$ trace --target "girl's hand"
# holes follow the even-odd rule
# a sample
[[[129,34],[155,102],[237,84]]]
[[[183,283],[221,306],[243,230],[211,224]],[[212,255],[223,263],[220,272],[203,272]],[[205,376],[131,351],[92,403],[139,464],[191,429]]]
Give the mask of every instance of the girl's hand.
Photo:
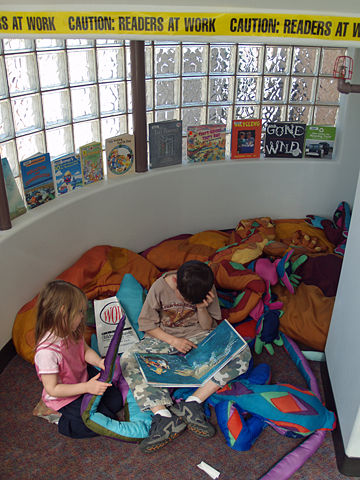
[[[213,301],[215,297],[213,292],[211,291],[209,291],[202,303],[196,304],[196,308],[199,309],[206,309]]]
[[[191,341],[184,338],[179,338],[175,337],[171,344],[173,346],[180,352],[185,354],[189,352],[192,348],[197,348],[197,345],[192,342]]]
[[[86,382],[87,389],[87,393],[89,393],[95,395],[103,395],[107,388],[112,385],[111,383],[107,383],[100,381],[98,381],[99,376],[100,378],[100,373],[99,373]]]

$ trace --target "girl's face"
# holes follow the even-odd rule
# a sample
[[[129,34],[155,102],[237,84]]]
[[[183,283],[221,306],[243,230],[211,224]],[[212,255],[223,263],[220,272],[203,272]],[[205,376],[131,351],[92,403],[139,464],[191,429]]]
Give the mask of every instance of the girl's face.
[[[71,323],[71,329],[74,333],[75,332],[83,320],[85,313],[85,309],[83,308],[81,308],[76,314],[73,319]]]

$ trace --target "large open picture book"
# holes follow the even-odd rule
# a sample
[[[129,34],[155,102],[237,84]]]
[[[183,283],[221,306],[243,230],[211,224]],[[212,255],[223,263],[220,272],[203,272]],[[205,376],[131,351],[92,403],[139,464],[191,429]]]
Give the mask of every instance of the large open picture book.
[[[177,353],[169,354],[134,353],[146,382],[155,386],[164,387],[194,387],[201,386],[209,380],[223,367],[240,352],[246,347],[247,343],[228,321],[224,320],[199,343],[197,347],[193,349],[185,355]]]

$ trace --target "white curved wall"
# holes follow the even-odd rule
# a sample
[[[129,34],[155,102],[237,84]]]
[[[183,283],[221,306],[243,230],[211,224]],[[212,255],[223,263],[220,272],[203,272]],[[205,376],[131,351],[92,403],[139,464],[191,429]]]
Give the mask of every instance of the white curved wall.
[[[0,334],[2,346],[10,339],[13,320],[19,308],[36,294],[44,283],[59,274],[73,263],[84,252],[95,245],[108,244],[139,251],[170,236],[182,233],[195,233],[202,230],[235,227],[239,219],[260,216],[268,216],[276,218],[302,217],[310,213],[331,216],[340,201],[347,200],[351,204],[354,194],[356,169],[346,175],[342,174],[343,166],[341,162],[265,160],[231,161],[165,168],[122,178],[117,181],[105,181],[59,198],[37,208],[14,220],[12,229],[0,233],[0,258],[1,272],[0,309],[1,313]]]

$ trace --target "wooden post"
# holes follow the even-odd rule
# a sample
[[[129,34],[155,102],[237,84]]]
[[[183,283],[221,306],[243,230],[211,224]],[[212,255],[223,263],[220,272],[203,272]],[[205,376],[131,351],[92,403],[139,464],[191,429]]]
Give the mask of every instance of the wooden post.
[[[5,185],[5,180],[2,167],[1,156],[0,159],[0,230],[6,230],[11,228],[12,226],[11,222],[8,202]]]
[[[146,110],[145,74],[145,62],[144,41],[130,41],[131,65],[131,78],[132,94],[133,116],[133,127],[135,139],[135,168],[136,172],[144,172],[148,170],[147,161],[147,133]]]

